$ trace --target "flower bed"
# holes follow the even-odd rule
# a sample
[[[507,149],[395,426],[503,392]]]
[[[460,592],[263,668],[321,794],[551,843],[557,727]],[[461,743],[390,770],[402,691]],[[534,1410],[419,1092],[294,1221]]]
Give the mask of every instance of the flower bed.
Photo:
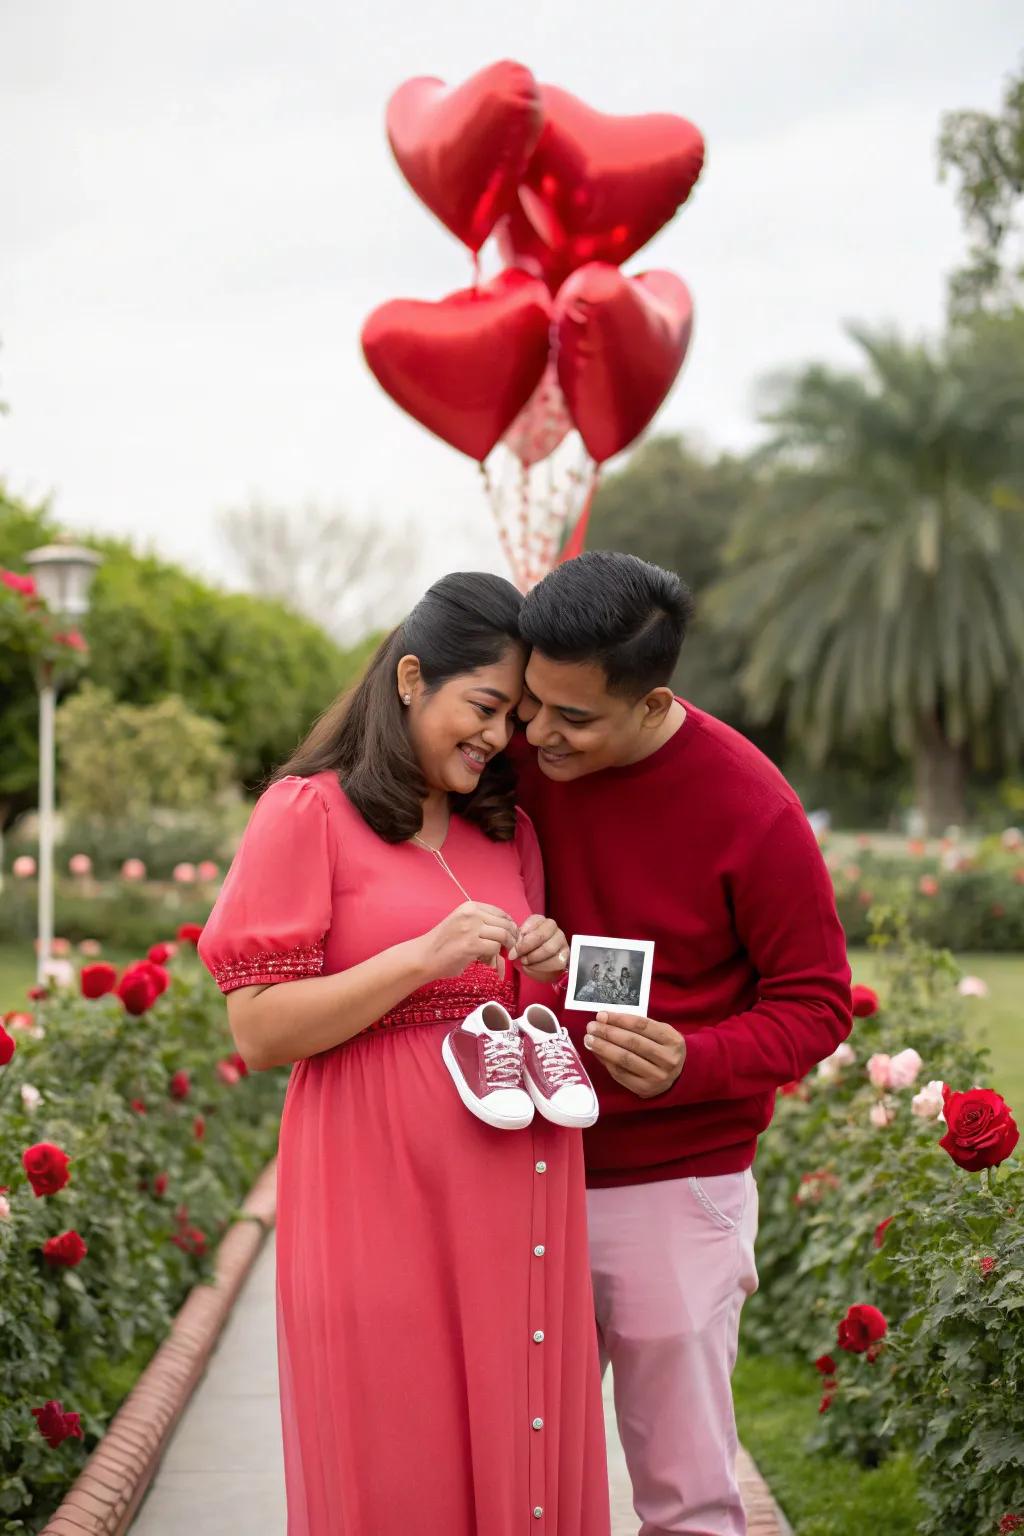
[[[744,1314],[745,1341],[767,1352],[796,1354],[807,1362],[808,1395],[817,1394],[819,1415],[811,1443],[875,1465],[897,1448],[909,1452],[918,1470],[926,1536],[998,1532],[1004,1518],[1024,1517],[1024,1235],[1020,1219],[1024,1186],[1012,1113],[987,1083],[985,1057],[966,1043],[953,963],[903,936],[894,951],[881,1007],[865,988],[858,994],[859,1017],[851,1041],[809,1078],[782,1091],[775,1123],[763,1141],[757,1167],[761,1192],[760,1289]]]
[[[173,955],[160,951],[121,974],[102,964],[84,968],[77,993],[55,991],[0,1029],[0,1446],[0,1529],[8,1536],[39,1531],[57,1505],[162,1337],[194,1282],[211,1274],[213,1249],[259,1170],[274,1152],[287,1071],[248,1075],[227,1032],[222,1000],[185,940]]]
[[[216,895],[216,884],[159,884],[151,881],[95,883],[78,880],[58,880],[55,903],[57,932],[72,943],[91,940],[120,949],[145,951],[152,942],[152,935],[167,925],[174,927],[187,922],[202,924],[208,915]],[[37,931],[37,890],[34,878],[23,878],[9,882],[0,902],[0,943],[32,944]]]
[[[840,859],[825,849],[834,882],[840,915],[850,946],[863,945],[870,935],[872,907],[891,907],[907,914],[914,934],[934,946],[959,951],[1024,951],[1024,853],[1017,830],[1010,828],[998,839],[991,839],[969,856],[951,842],[929,857],[924,844],[911,841],[901,856],[875,852],[869,839],[863,839],[854,857]]]

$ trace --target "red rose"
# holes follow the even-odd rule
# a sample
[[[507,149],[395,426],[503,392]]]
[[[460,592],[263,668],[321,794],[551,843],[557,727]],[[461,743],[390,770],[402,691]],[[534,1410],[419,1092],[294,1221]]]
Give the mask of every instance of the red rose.
[[[838,1324],[837,1335],[839,1346],[846,1352],[862,1354],[886,1334],[888,1325],[884,1315],[876,1308],[868,1304],[857,1304],[850,1307],[845,1318]]]
[[[167,1172],[161,1172],[154,1177],[153,1184],[153,1191],[157,1196],[162,1198],[167,1189],[169,1180]]]
[[[149,949],[147,957],[150,962],[158,966],[164,966],[174,953],[173,947],[166,943],[159,943],[154,945]]]
[[[117,969],[105,961],[81,967],[80,986],[82,994],[85,998],[97,999],[114,991],[117,985]]]
[[[178,940],[182,942],[189,942],[197,946],[203,931],[203,925],[188,923],[180,926],[177,933]]]
[[[26,994],[29,1000],[36,1001],[46,1000],[49,996],[49,987],[42,985],[37,985],[27,990]]]
[[[200,1114],[195,1117],[193,1124],[193,1132],[195,1140],[202,1140],[205,1135],[206,1129],[206,1123],[204,1117]]]
[[[869,1017],[876,1013],[879,1007],[879,1000],[876,992],[871,988],[861,983],[852,987],[852,1011],[855,1017]]]
[[[155,963],[150,959],[141,962],[134,968],[150,977],[156,991],[156,995],[160,996],[166,991],[170,984],[170,973],[160,964]]]
[[[0,571],[0,583],[13,591],[25,596],[34,596],[36,592],[36,585],[34,580],[31,576],[23,575],[5,569]]]
[[[1024,1514],[1007,1513],[1001,1518],[998,1530],[1000,1536],[1004,1536],[1009,1533],[1024,1529]]]
[[[132,1111],[141,1116],[148,1113],[146,1102],[139,1098],[133,1098],[130,1102],[130,1107]]]
[[[87,1246],[77,1231],[73,1229],[45,1241],[42,1250],[45,1260],[52,1265],[72,1268],[77,1266],[87,1254]]]
[[[79,631],[73,630],[65,632],[54,634],[54,642],[76,652],[84,653],[88,651],[87,643]]]
[[[242,1056],[236,1052],[231,1055],[228,1059],[238,1072],[241,1077],[248,1076],[248,1068]]]
[[[138,1017],[145,1013],[155,1002],[158,994],[153,978],[139,966],[134,966],[125,971],[115,989],[127,1012],[132,1015]]]
[[[894,1217],[890,1216],[879,1223],[875,1230],[873,1239],[874,1247],[879,1249],[883,1246],[887,1229]]]
[[[169,1089],[171,1097],[180,1100],[186,1099],[190,1091],[190,1074],[185,1070],[179,1070],[170,1078]]]
[[[49,1400],[43,1408],[34,1408],[30,1411],[36,1419],[40,1432],[51,1448],[58,1449],[66,1438],[83,1438],[79,1413],[64,1413],[60,1400]]]
[[[217,1062],[216,1070],[222,1081],[231,1087],[240,1080],[241,1074],[233,1060],[229,1059]]]
[[[10,1061],[15,1053],[16,1043],[0,1022],[0,1066],[6,1066]]]
[[[945,1119],[948,1129],[939,1144],[961,1168],[974,1172],[998,1165],[1010,1155],[1019,1140],[1019,1132],[1009,1108],[1002,1096],[991,1090],[976,1088],[960,1093],[951,1091],[946,1084],[943,1091]]]
[[[983,1275],[987,1275],[992,1272],[996,1264],[995,1258],[991,1256],[983,1256],[980,1260],[980,1270]]]
[[[67,1185],[70,1179],[68,1170],[69,1158],[59,1147],[50,1143],[38,1143],[26,1150],[22,1156],[22,1162],[34,1193],[37,1197],[54,1194]]]
[[[172,1234],[171,1240],[181,1251],[201,1258],[206,1252],[206,1237],[202,1230],[194,1226],[185,1226],[178,1233]]]
[[[934,897],[939,892],[939,882],[934,876],[926,875],[921,877],[918,887],[921,894],[928,898]]]
[[[836,1362],[832,1356],[826,1354],[817,1358],[814,1363],[816,1370],[820,1373],[825,1376],[831,1377],[835,1375],[837,1368]]]

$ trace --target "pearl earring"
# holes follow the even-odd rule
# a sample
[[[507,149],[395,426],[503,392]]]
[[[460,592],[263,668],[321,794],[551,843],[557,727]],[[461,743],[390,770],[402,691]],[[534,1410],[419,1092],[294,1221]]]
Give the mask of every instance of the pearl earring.
[[[411,704],[411,695],[406,693],[403,697],[403,703],[407,706]]]

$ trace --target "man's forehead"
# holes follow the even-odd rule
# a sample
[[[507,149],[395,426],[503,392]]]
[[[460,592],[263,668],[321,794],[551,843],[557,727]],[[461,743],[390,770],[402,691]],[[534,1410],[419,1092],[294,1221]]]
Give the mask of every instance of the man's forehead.
[[[603,668],[597,662],[557,662],[534,651],[528,660],[526,670],[526,688],[544,703],[580,706],[585,700],[587,706],[607,699],[607,683]]]

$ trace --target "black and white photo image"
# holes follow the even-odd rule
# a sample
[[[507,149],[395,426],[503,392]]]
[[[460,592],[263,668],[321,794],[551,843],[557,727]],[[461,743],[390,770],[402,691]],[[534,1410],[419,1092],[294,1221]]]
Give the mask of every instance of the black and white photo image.
[[[649,995],[654,945],[649,941],[607,938],[588,935],[578,935],[573,938],[565,1007],[595,1012],[602,1009],[640,1014],[645,1012]]]

